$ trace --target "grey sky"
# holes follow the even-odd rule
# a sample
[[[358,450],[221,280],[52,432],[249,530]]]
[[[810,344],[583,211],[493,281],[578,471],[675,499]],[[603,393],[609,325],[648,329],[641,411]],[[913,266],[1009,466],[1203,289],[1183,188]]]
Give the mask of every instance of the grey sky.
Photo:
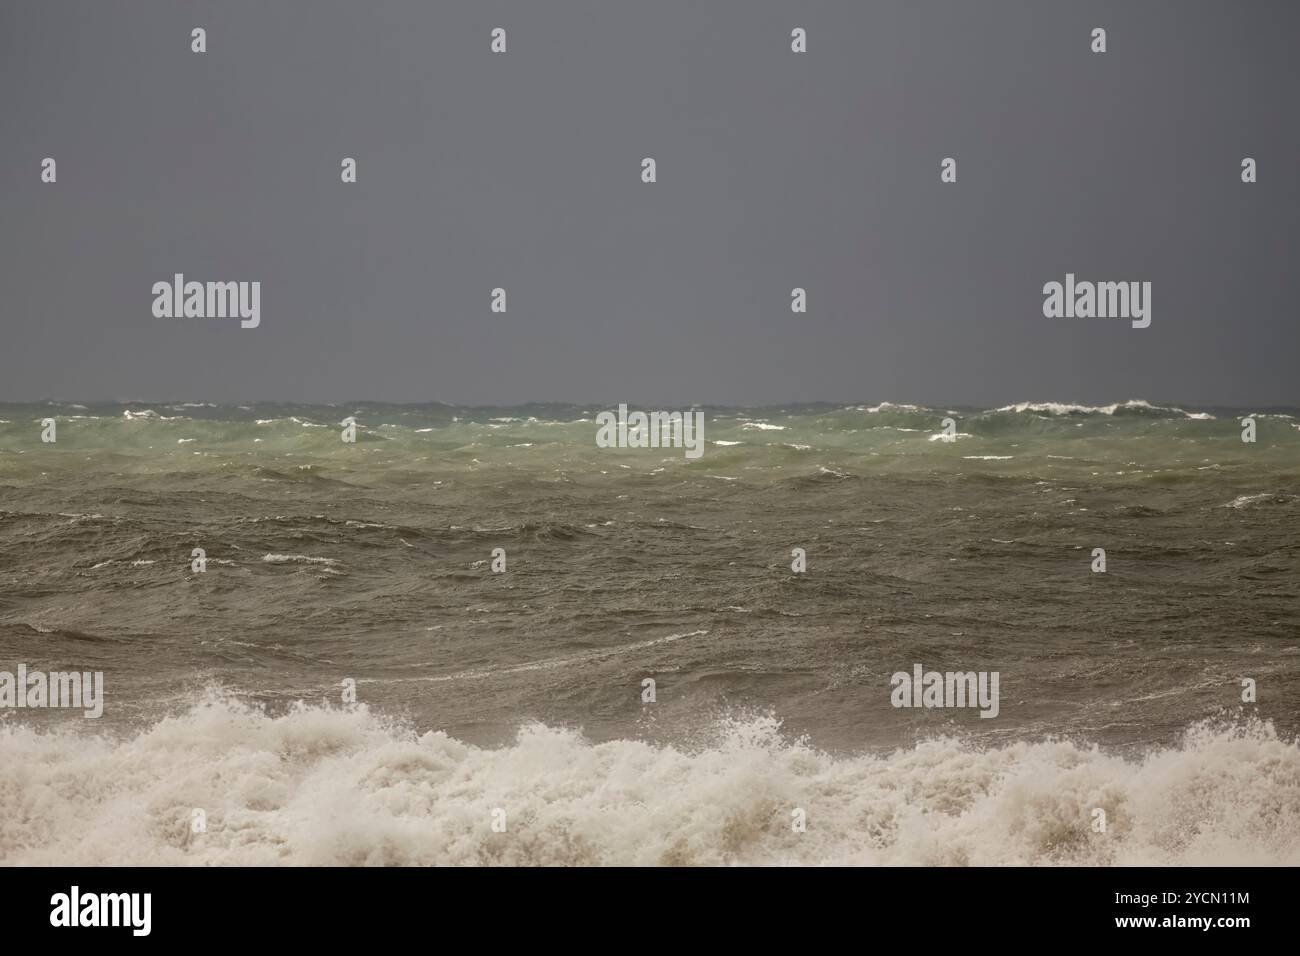
[[[1296,274],[1300,4],[1279,2],[679,2],[675,0],[564,2],[44,2],[4,0],[0,15],[0,399],[379,400],[509,404],[531,400],[754,403],[826,399],[993,405],[1022,399],[1104,402],[1135,397],[1203,405],[1300,404]],[[1044,319],[1041,286],[1070,270],[1081,279],[1152,281],[1152,327],[1137,331],[1121,320]],[[177,272],[197,280],[261,280],[262,326],[246,331],[230,320],[153,318],[151,285]],[[359,183],[339,183],[341,157],[357,157]],[[508,289],[508,314],[489,313],[492,287]],[[190,53],[191,27],[208,29],[208,53]],[[1239,182],[1243,156],[1259,161],[1259,183]],[[508,53],[489,53],[489,30],[508,30]],[[939,183],[939,161],[957,158],[958,183]],[[809,313],[790,313],[793,286],[808,289]],[[790,53],[792,27],[807,28],[809,53]],[[39,182],[42,157],[58,160],[58,184]],[[1092,27],[1108,29],[1108,53],[1089,52]],[[658,160],[658,183],[640,183],[642,157]]]

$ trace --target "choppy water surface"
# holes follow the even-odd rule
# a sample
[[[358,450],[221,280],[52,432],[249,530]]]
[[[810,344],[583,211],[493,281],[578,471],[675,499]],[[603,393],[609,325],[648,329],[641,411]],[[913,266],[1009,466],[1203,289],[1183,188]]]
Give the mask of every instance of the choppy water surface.
[[[596,448],[595,406],[470,407],[361,405],[0,405],[0,667],[105,672],[105,715],[96,722],[58,711],[0,710],[0,809],[0,858],[16,862],[1300,862],[1300,613],[1300,421],[1285,409],[1257,410],[1258,442],[1241,442],[1240,410],[1186,410],[1131,402],[1103,408],[1041,404],[984,410],[884,405],[706,409],[706,453],[692,461],[679,450]],[[919,663],[927,669],[1000,672],[1001,712],[891,708],[889,675]],[[505,843],[463,828],[487,805],[506,805],[534,839]],[[1102,805],[1117,822],[1103,841],[1088,838],[1088,810]],[[190,807],[206,806],[214,823],[200,840],[188,831]],[[363,707],[342,710],[340,682],[351,677]],[[790,833],[790,807],[808,808],[809,833]],[[1258,704],[1241,704],[1241,678],[1258,682]],[[338,437],[348,414],[361,424],[355,445]],[[58,419],[56,444],[39,441],[44,417]],[[944,416],[957,420],[957,441],[937,440]],[[794,547],[807,550],[807,574],[790,572]],[[207,572],[191,573],[192,548],[206,549]],[[491,573],[492,549],[506,549],[507,573]],[[1092,550],[1106,549],[1107,573],[1092,574]],[[656,703],[641,703],[643,678],[656,680]]]

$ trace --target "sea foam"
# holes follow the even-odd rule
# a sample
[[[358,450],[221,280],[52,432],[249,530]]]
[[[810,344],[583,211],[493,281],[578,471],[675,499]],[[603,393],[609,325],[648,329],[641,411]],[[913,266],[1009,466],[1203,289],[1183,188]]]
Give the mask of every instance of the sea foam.
[[[687,748],[624,740],[593,744],[576,731],[527,724],[508,747],[482,750],[438,732],[417,733],[366,710],[302,706],[275,718],[214,692],[186,712],[125,738],[0,723],[0,862],[19,865],[448,864],[562,865],[881,864],[889,865],[1100,864],[1300,864],[1300,749],[1262,722],[1194,726],[1177,746],[1130,759],[1065,741],[1022,742],[986,749],[952,738],[936,738],[887,755],[832,756],[785,736],[772,718],[720,721],[701,745]],[[495,808],[506,810],[507,832],[493,833],[490,823]],[[1107,811],[1106,833],[1091,831],[1094,807]],[[194,833],[190,823],[194,808],[206,813],[206,832]],[[805,810],[808,830],[792,833],[791,812]]]

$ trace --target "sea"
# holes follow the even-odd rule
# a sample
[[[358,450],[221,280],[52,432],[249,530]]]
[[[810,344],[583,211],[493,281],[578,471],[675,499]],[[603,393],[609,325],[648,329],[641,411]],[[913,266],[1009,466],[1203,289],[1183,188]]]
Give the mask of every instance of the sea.
[[[1300,865],[1300,410],[1195,408],[1132,400],[1101,406],[1039,401],[988,409],[882,403],[704,407],[703,450],[598,446],[596,416],[619,403],[526,405],[45,402],[0,404],[0,671],[102,673],[102,717],[71,708],[0,706],[0,863],[12,865]],[[998,674],[997,715],[969,706],[896,706],[894,675],[925,671]]]

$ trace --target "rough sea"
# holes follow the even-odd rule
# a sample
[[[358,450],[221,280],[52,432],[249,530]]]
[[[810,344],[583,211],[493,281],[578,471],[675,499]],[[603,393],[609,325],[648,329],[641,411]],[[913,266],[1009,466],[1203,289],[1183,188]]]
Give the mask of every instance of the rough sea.
[[[103,717],[87,720],[78,709],[0,708],[0,864],[1300,864],[1300,412],[1284,409],[1184,409],[1131,401],[1100,408],[1035,402],[992,410],[877,404],[705,409],[705,450],[596,447],[596,413],[614,406],[67,404],[0,404],[0,670],[103,672]],[[1000,709],[893,707],[891,674],[924,670],[998,673]],[[1254,413],[1257,441],[1243,443],[1241,418]],[[357,419],[356,443],[340,440],[346,417]],[[508,834],[492,831],[492,810],[504,809]],[[45,418],[56,419],[56,441],[41,442]],[[956,440],[943,441],[942,418],[955,420]]]

